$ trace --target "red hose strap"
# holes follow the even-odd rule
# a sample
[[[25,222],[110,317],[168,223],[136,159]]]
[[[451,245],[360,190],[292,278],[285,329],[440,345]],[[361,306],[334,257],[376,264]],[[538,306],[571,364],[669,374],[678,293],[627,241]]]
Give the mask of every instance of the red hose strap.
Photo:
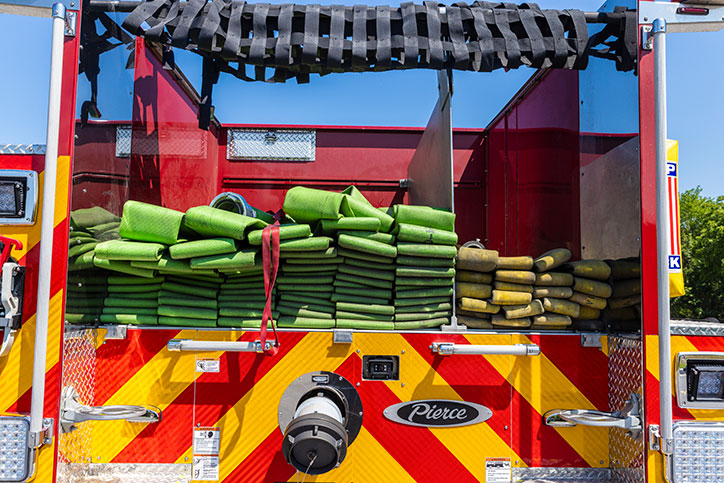
[[[23,245],[20,241],[0,235],[0,241],[3,245],[2,251],[0,254],[0,268],[9,259],[12,247],[14,246],[18,249],[22,249]]]
[[[262,245],[263,265],[265,292],[266,299],[260,331],[260,341],[262,349],[266,355],[273,355],[277,353],[279,348],[279,340],[272,314],[272,295],[278,270],[280,255],[279,257],[280,247],[279,224],[278,221],[271,225],[264,227],[262,235]],[[275,339],[274,343],[268,351],[266,348],[267,326],[269,321],[271,323]]]

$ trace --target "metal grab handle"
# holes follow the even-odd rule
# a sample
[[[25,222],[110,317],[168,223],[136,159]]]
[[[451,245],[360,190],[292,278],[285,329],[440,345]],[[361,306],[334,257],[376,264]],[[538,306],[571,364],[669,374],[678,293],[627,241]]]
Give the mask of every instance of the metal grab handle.
[[[166,344],[169,351],[197,352],[217,352],[221,351],[232,352],[249,352],[262,353],[266,350],[270,350],[272,345],[272,341],[266,341],[263,349],[260,341],[200,341],[180,339],[172,339]]]
[[[440,342],[434,342],[430,347],[431,351],[439,355],[506,355],[529,356],[536,356],[540,354],[540,347],[535,344],[492,345],[480,345],[460,344]]]
[[[634,418],[617,416],[613,413],[590,410],[562,410],[559,414],[561,418],[575,425],[579,424],[588,426],[609,427],[617,427],[627,429],[631,427]]]
[[[140,423],[155,423],[160,421],[162,417],[162,410],[156,406],[130,405],[86,406],[80,402],[78,392],[71,386],[64,388],[62,393],[60,421],[62,431],[68,433],[78,428],[74,424],[92,420],[97,421],[122,420]]]
[[[561,409],[548,410],[543,416],[544,424],[553,427],[573,427],[579,425],[602,427],[614,427],[625,429],[630,436],[636,439],[640,436],[642,430],[642,426],[640,414],[639,394],[632,394],[631,398],[626,402],[622,410],[614,412],[606,412],[594,410],[571,409],[567,410]]]
[[[19,315],[20,300],[17,296],[13,295],[13,287],[16,275],[20,269],[18,264],[5,261],[0,266],[0,302],[4,312],[4,316],[0,318],[0,328],[3,332],[2,344],[0,346],[0,357],[7,356],[10,352],[15,341],[18,330],[18,326],[14,323]],[[7,260],[5,252],[7,248],[7,254],[9,257],[9,248],[14,240],[0,236],[4,244],[3,252],[0,258]],[[19,244],[19,248],[22,248],[22,244]]]

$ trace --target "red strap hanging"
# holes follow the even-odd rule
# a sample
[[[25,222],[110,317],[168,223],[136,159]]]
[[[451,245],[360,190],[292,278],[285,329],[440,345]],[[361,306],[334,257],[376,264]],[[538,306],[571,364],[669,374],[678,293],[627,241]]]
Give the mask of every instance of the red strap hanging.
[[[262,349],[266,355],[274,355],[278,352],[279,346],[279,340],[272,314],[272,295],[278,270],[280,255],[279,257],[280,249],[279,223],[276,218],[274,224],[265,227],[262,234],[262,244],[263,266],[266,301],[260,331],[260,341]],[[269,321],[271,323],[275,340],[271,346],[267,351],[266,346],[267,327]]]
[[[23,245],[20,241],[0,235],[0,241],[3,245],[2,251],[0,254],[0,267],[9,259],[12,247],[14,246],[18,249],[22,249]]]

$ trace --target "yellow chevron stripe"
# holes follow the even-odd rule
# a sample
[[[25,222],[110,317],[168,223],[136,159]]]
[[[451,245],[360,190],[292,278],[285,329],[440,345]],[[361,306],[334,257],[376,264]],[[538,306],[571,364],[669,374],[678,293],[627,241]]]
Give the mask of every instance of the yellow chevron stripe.
[[[400,334],[391,334],[383,336],[371,334],[356,334],[354,343],[361,351],[361,356],[365,354],[398,354],[405,351],[400,358],[400,367],[401,381],[385,382],[389,389],[402,401],[408,401],[416,399],[431,399],[435,398],[457,400],[463,399]],[[430,430],[441,443],[452,452],[455,456],[474,476],[482,481],[483,476],[480,449],[485,447],[485,456],[510,457],[513,461],[517,460],[521,462],[520,466],[525,466],[519,456],[510,448],[510,442],[505,442],[487,423],[457,428],[431,428]],[[509,336],[486,336],[486,343],[503,343],[498,340]],[[403,388],[401,382],[405,383]]]
[[[352,351],[351,345],[332,344],[332,333],[309,333],[299,342],[246,394],[213,425],[221,428],[220,468],[220,481],[225,478],[273,431],[279,431],[276,407],[285,389],[293,379],[308,372],[324,370],[333,371],[346,360]],[[192,449],[190,446],[176,462],[183,463],[191,459]],[[270,411],[270,405],[275,409]],[[243,439],[237,436],[244,435]]]
[[[44,182],[44,172],[40,172],[38,178],[38,198],[36,222],[29,226],[3,227],[3,235],[16,239],[24,244],[21,250],[13,249],[10,256],[18,259],[27,254],[40,241],[42,213],[42,197]],[[56,183],[55,209],[54,212],[54,226],[60,224],[67,216],[68,204],[69,174],[70,160],[69,156],[60,156],[58,159]]]
[[[53,444],[42,446],[38,451],[36,463],[35,477],[30,480],[34,483],[54,483],[53,472],[53,468],[56,444],[56,440],[54,437]]]
[[[338,468],[322,475],[307,475],[305,482],[353,481],[374,482],[414,483],[414,480],[405,470],[363,426],[354,442],[353,451],[349,452],[343,464]],[[297,482],[297,474],[295,474],[286,481]]]
[[[3,389],[0,393],[0,412],[7,411],[32,385],[32,369],[36,319],[34,314],[30,319],[25,322],[19,332],[19,336],[8,355],[0,360],[0,372],[2,376],[1,385]],[[53,368],[58,362],[60,358],[60,339],[62,330],[61,310],[65,292],[61,290],[50,299],[49,314],[48,343],[46,354],[46,372]]]
[[[156,406],[164,411],[200,374],[195,372],[195,352],[170,352],[164,347],[140,369],[114,394],[102,405],[147,404]],[[147,425],[122,421],[103,421],[94,423],[94,434],[104,436],[92,438],[93,463],[108,463],[144,429]],[[233,340],[241,336],[240,332],[219,331],[203,332],[192,330],[182,330],[173,337],[182,339],[225,340]]]
[[[487,356],[485,357],[528,403],[541,415],[552,409],[597,409],[575,386],[544,354],[533,357]],[[578,426],[570,428],[555,428],[558,432],[591,467],[604,467],[608,465],[608,428]],[[512,334],[512,343],[531,344],[531,340],[523,334]],[[471,336],[465,336],[470,340]]]
[[[675,375],[677,358],[678,354],[682,352],[699,352],[699,349],[685,336],[671,336],[672,375],[672,395],[675,395],[676,387],[674,373]],[[658,351],[659,337],[656,335],[646,335],[646,363],[647,371],[659,381],[659,356]],[[724,420],[724,416],[720,410],[688,409],[689,413],[696,419],[719,421]]]

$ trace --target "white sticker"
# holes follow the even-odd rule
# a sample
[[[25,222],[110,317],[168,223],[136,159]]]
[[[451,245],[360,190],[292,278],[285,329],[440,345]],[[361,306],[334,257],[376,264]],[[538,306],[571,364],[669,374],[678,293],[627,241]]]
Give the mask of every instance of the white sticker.
[[[193,456],[193,480],[206,481],[219,481],[219,456]]]
[[[485,483],[511,483],[512,479],[512,471],[510,458],[486,458],[485,463]]]
[[[196,372],[209,373],[220,373],[220,359],[197,359],[196,362]]]
[[[200,427],[194,428],[193,439],[193,455],[218,455],[220,446],[220,429],[216,427]]]

